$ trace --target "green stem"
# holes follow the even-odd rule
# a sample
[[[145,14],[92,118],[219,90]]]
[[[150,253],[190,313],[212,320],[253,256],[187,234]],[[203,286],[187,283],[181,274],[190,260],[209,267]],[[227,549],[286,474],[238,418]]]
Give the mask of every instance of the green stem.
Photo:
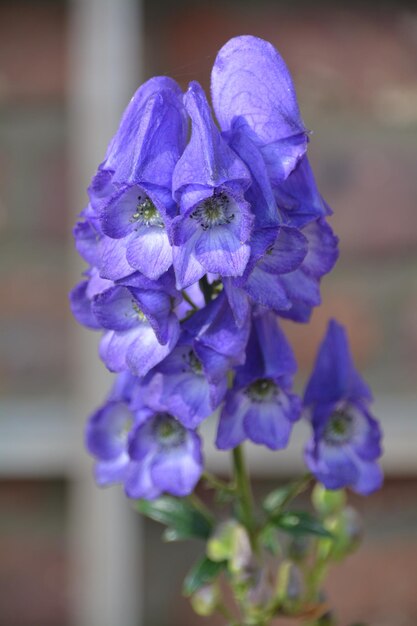
[[[257,552],[257,542],[255,522],[253,514],[253,498],[249,478],[246,469],[243,449],[241,446],[237,446],[233,451],[234,472],[237,489],[237,494],[239,501],[242,522],[247,529],[253,550]]]
[[[213,523],[213,517],[211,513],[202,500],[197,496],[195,492],[188,496],[188,498],[190,502],[194,507],[196,509],[211,523]]]
[[[198,310],[198,308],[197,306],[186,292],[184,289],[181,293],[185,301],[191,306],[194,311]]]
[[[309,485],[313,477],[311,473],[306,473],[296,481],[295,480],[293,484],[286,497],[282,501],[279,507],[279,511],[283,510],[292,500],[306,489]]]
[[[206,471],[202,474],[202,478],[208,485],[214,489],[225,492],[230,493],[236,493],[236,485],[232,483],[228,483],[220,479],[214,475]]]
[[[212,292],[213,292],[211,284],[208,282],[207,277],[205,274],[199,281],[199,285],[204,297],[205,303],[206,304],[207,304],[211,301],[212,297]]]

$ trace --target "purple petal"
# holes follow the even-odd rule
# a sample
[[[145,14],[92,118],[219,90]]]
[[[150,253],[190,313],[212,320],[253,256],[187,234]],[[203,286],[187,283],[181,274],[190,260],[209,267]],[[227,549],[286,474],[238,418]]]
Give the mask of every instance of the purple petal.
[[[191,431],[186,431],[186,437],[184,443],[180,446],[174,447],[170,449],[161,449],[153,460],[151,468],[151,474],[153,482],[162,492],[166,492],[179,497],[185,496],[191,493],[196,485],[201,476],[203,468],[203,463],[201,449],[201,441],[197,434]]]
[[[219,274],[223,276],[242,276],[250,255],[250,246],[242,243],[226,225],[212,228],[202,233],[196,243],[195,248],[195,254],[197,259],[205,268],[207,272]]]
[[[138,312],[135,308],[136,301],[130,290],[122,286],[115,286],[95,296],[92,307],[95,316],[102,327],[107,329],[119,331],[126,331],[136,327],[138,324],[145,323],[141,319]]]
[[[100,486],[105,486],[124,482],[127,476],[129,467],[129,457],[125,451],[116,458],[109,461],[101,461],[96,463],[94,467],[94,474],[96,482]]]
[[[135,93],[124,112],[117,132],[111,141],[108,147],[105,160],[102,167],[106,169],[114,171],[117,167],[122,156],[137,136],[141,121],[143,109],[148,99],[153,95],[163,90],[170,90],[180,98],[181,96],[181,90],[177,83],[171,78],[162,76],[158,76],[150,79],[143,84]]]
[[[334,320],[330,320],[326,335],[320,346],[313,371],[306,388],[303,402],[306,406],[317,403],[335,402],[344,398],[371,400],[371,393],[368,387],[355,370],[349,348],[347,335],[343,327]]]
[[[91,416],[87,423],[85,436],[86,446],[90,453],[102,460],[107,461],[119,457],[122,452],[126,451],[127,445],[127,434],[133,422],[134,418],[131,412],[125,404],[121,402],[108,402]]]
[[[196,184],[209,190],[230,184],[240,186],[242,190],[248,186],[250,181],[250,176],[245,165],[227,145],[214,123],[210,111],[204,92],[198,83],[192,82],[184,98],[186,108],[192,121],[192,132],[190,141],[175,168],[173,179],[173,185],[174,197],[181,202],[182,209],[186,210],[195,204],[195,196],[187,197],[187,187],[191,186],[190,190],[193,194]]]
[[[135,461],[143,461],[147,456],[156,454],[158,448],[158,444],[154,429],[154,422],[151,416],[149,419],[135,428],[131,433],[129,439],[128,451],[131,459]]]
[[[246,435],[243,424],[245,416],[250,408],[250,401],[248,397],[242,390],[238,392],[228,392],[225,405],[222,411],[219,422],[216,439],[216,444],[217,448],[225,450],[232,449],[246,439]]]
[[[262,444],[274,450],[285,448],[288,444],[292,428],[292,424],[287,418],[286,414],[288,410],[288,405],[281,406],[276,402],[264,402],[252,403],[244,418],[243,427],[247,437],[257,444]]]
[[[144,460],[139,462],[130,461],[125,481],[125,490],[126,494],[129,498],[138,499],[143,498],[149,500],[154,499],[161,495],[161,491],[154,483],[151,474],[150,469],[153,458],[151,455]]]
[[[274,192],[275,198],[280,210],[284,212],[289,224],[300,227],[318,218],[327,216],[330,212],[318,190],[314,176],[307,156],[304,156],[297,164],[286,180],[282,180],[279,172],[277,177],[274,171],[273,163],[269,162],[268,170],[274,186]]]
[[[148,325],[144,325],[137,329],[134,339],[128,347],[126,355],[126,361],[129,368],[135,376],[144,376],[154,367],[159,363],[172,351],[176,344],[179,336],[179,324],[177,319],[172,316],[168,321],[167,338],[167,342],[163,345],[160,344],[152,328]]]
[[[132,267],[139,271],[152,280],[157,280],[161,275],[167,271],[172,264],[172,249],[165,228],[141,226],[133,235],[128,244],[127,249],[127,260]]]
[[[357,464],[359,471],[359,476],[352,486],[352,489],[356,492],[362,495],[368,495],[379,489],[383,483],[383,473],[381,468],[376,462],[359,462]]]
[[[101,358],[109,370],[115,372],[124,372],[128,367],[127,360],[127,354],[131,345],[137,337],[138,331],[137,327],[123,332],[109,331],[105,333],[100,343],[100,348],[99,350]],[[152,329],[148,328],[153,332]]]
[[[99,264],[100,274],[102,278],[108,279],[114,281],[120,280],[130,275],[134,272],[134,268],[129,264],[126,258],[126,247],[130,239],[129,235],[122,239],[112,239],[104,236],[100,243],[100,252],[101,260]]]
[[[249,126],[257,135],[262,143],[266,144],[304,133],[306,129],[301,119],[293,83],[287,67],[282,58],[273,46],[264,40],[251,36],[240,36],[232,39],[225,44],[219,52],[215,61],[212,73],[212,97],[216,116],[223,130],[229,129],[234,117],[242,117]]]
[[[92,310],[91,300],[88,298],[87,289],[88,291],[89,280],[83,281],[74,287],[69,294],[70,304],[71,311],[77,321],[88,328],[96,330],[101,328],[101,324],[99,323]]]
[[[187,117],[182,101],[173,90],[164,90],[150,96],[142,110],[138,127],[130,145],[131,149],[122,153],[119,161],[116,166],[113,182],[117,184],[136,184],[171,189],[173,170],[185,147],[187,131]]]

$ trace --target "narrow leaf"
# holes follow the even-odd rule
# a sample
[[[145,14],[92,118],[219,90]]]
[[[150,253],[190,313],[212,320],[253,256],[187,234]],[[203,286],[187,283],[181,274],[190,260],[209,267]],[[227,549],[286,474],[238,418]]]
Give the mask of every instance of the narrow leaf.
[[[168,540],[174,540],[185,539],[191,537],[195,537],[207,539],[211,533],[212,529],[212,522],[206,517],[187,500],[166,496],[164,496],[156,500],[151,501],[141,500],[137,501],[137,508],[139,512],[156,521],[169,527]],[[174,539],[173,538],[174,530],[176,534]]]
[[[332,533],[328,531],[318,519],[306,512],[301,512],[289,511],[272,517],[270,521],[273,525],[285,532],[296,535],[300,535],[309,534],[329,538],[333,537]]]
[[[227,561],[217,562],[212,561],[206,557],[196,563],[191,569],[184,580],[183,589],[183,594],[186,596],[190,596],[203,586],[213,581],[227,566]]]

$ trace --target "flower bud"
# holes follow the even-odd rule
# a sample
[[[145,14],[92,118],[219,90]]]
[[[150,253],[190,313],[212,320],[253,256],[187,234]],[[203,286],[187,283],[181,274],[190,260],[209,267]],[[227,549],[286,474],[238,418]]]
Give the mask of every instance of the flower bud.
[[[321,484],[317,482],[312,492],[312,501],[315,508],[322,517],[325,517],[336,513],[344,507],[346,502],[346,496],[344,490],[328,490]]]
[[[196,613],[201,616],[210,616],[217,608],[219,600],[219,590],[217,585],[205,585],[195,592],[191,598],[191,605]]]

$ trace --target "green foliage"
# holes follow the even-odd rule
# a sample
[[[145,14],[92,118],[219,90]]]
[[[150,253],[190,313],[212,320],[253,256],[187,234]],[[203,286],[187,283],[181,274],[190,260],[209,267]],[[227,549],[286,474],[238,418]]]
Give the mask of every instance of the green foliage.
[[[223,561],[217,562],[213,561],[207,557],[204,557],[193,566],[185,578],[183,586],[183,594],[186,596],[191,596],[200,588],[214,581],[227,566],[227,562]]]
[[[152,501],[140,500],[136,504],[138,511],[151,519],[167,526],[164,536],[165,540],[170,541],[182,540],[192,538],[206,539],[210,536],[214,523],[188,500],[176,498],[168,496],[164,496],[160,498]]]
[[[280,513],[270,518],[270,523],[284,532],[295,535],[313,535],[326,538],[332,538],[332,533],[324,526],[322,522],[312,515],[306,512],[300,511],[288,511],[286,512]]]

